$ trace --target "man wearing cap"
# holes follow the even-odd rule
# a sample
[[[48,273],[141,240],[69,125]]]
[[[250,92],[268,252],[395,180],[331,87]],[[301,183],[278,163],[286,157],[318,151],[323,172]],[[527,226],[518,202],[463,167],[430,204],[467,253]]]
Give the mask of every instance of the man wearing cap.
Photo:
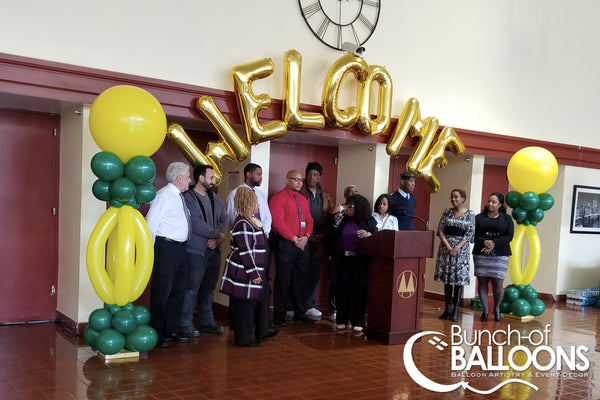
[[[333,202],[329,193],[323,191],[319,182],[323,171],[322,165],[315,161],[309,163],[306,168],[304,184],[300,192],[306,197],[309,203],[310,211],[313,221],[313,233],[310,237],[308,244],[309,250],[308,279],[307,293],[306,314],[309,319],[320,320],[322,313],[315,308],[318,284],[320,279],[320,274],[322,262],[326,250],[324,241],[327,222],[327,217],[333,207]]]
[[[416,207],[416,198],[412,193],[415,188],[415,176],[409,172],[403,172],[400,176],[400,186],[398,190],[391,194],[390,200],[390,214],[394,216],[398,219],[398,224],[399,230],[414,230],[414,218]]]

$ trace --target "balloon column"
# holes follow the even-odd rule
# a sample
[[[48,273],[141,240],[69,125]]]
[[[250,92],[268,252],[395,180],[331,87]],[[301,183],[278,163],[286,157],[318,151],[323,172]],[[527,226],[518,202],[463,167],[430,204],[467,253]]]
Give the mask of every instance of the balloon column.
[[[542,314],[545,310],[545,306],[542,300],[538,299],[538,293],[530,284],[535,276],[539,265],[541,250],[539,237],[535,226],[543,220],[545,211],[549,210],[554,204],[554,199],[547,191],[554,183],[557,177],[558,169],[557,161],[551,152],[541,147],[527,147],[518,151],[511,157],[507,169],[507,174],[509,182],[515,190],[508,193],[505,197],[506,204],[513,209],[512,214],[518,225],[515,230],[513,239],[510,244],[512,253],[509,259],[509,272],[513,284],[506,287],[500,307],[501,313],[511,313],[519,317],[530,315],[537,316]],[[529,255],[525,269],[522,269],[521,262],[525,237],[529,245]]]
[[[84,332],[84,338],[89,345],[107,355],[116,354],[125,347],[134,351],[148,351],[156,345],[158,338],[154,329],[148,326],[150,315],[145,307],[130,304],[142,294],[151,276],[154,255],[151,236],[143,217],[137,209],[140,204],[152,201],[156,194],[153,183],[157,170],[149,156],[158,150],[164,140],[167,130],[165,114],[160,104],[150,93],[137,87],[122,85],[107,89],[98,96],[91,107],[89,120],[91,135],[102,150],[91,159],[91,169],[98,179],[93,183],[92,191],[95,197],[111,205],[102,216],[91,233],[86,252],[86,261],[89,278],[96,293],[106,305],[103,309],[94,310],[89,316],[89,325]]]

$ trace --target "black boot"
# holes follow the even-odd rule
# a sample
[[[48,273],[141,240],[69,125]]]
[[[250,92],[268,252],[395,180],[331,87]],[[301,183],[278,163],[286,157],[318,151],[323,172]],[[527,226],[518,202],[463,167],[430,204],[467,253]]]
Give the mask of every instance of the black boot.
[[[450,318],[453,322],[457,322],[458,320],[458,314],[460,303],[462,299],[462,292],[463,286],[455,285],[454,288],[453,304],[454,308],[453,307],[451,318]]]
[[[450,319],[451,315],[452,293],[453,287],[449,284],[445,284],[444,286],[445,302],[445,309],[442,315],[439,316],[439,319]]]

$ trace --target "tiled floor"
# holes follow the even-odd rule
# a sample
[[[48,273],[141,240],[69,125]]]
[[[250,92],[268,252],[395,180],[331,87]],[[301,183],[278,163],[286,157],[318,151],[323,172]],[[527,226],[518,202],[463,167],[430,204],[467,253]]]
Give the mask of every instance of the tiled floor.
[[[570,373],[566,367],[559,373],[556,367],[542,373],[533,365],[518,377],[538,387],[537,392],[522,383],[511,383],[489,394],[479,394],[470,389],[487,390],[501,383],[501,378],[493,371],[483,371],[482,363],[498,365],[498,346],[492,345],[492,357],[487,357],[487,343],[481,346],[484,362],[470,345],[459,345],[480,365],[472,367],[464,379],[470,386],[445,393],[437,393],[418,385],[408,374],[403,357],[404,345],[386,346],[351,332],[338,332],[325,320],[315,323],[289,322],[278,337],[264,341],[259,348],[240,348],[233,346],[232,337],[228,329],[220,336],[205,334],[189,343],[174,343],[167,349],[153,349],[146,357],[134,362],[114,362],[106,364],[79,338],[71,336],[54,324],[0,326],[0,399],[251,399],[386,399],[390,400],[417,399],[600,399],[600,381],[596,380],[600,373],[600,309],[575,307],[561,304],[548,309],[543,315],[527,323],[505,317],[501,322],[479,322],[479,312],[464,308],[459,324],[470,344],[483,330],[492,333],[510,328],[514,339],[535,333],[529,337],[533,343],[539,342],[546,326],[550,323],[547,348],[522,342],[531,352],[541,348],[536,359],[540,367],[550,364],[558,346],[565,349],[585,345],[590,351],[574,358],[579,365],[588,359],[590,364],[583,372]],[[422,309],[421,327],[426,331],[435,331],[413,345],[412,358],[417,369],[431,381],[444,385],[460,382],[461,377],[452,377],[450,353],[458,349],[458,335],[452,336],[452,322],[438,319],[440,303],[425,299]],[[450,346],[438,345],[439,349],[429,343],[442,338]],[[525,353],[517,351],[512,357],[518,364]],[[509,349],[505,347],[503,363],[507,365]],[[493,338],[497,341],[505,339],[500,332]]]

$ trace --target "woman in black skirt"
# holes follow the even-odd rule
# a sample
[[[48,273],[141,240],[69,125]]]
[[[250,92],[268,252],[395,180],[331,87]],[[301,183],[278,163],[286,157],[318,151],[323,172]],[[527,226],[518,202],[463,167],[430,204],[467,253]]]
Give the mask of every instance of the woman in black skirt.
[[[513,220],[506,212],[504,205],[504,196],[499,193],[493,193],[489,196],[485,209],[475,217],[475,236],[473,254],[474,269],[478,282],[478,291],[482,304],[483,310],[481,321],[488,321],[488,287],[491,282],[494,301],[494,320],[501,321],[501,315],[499,308],[503,293],[503,284],[508,265],[508,261],[511,254],[510,243],[512,239],[514,230]]]

